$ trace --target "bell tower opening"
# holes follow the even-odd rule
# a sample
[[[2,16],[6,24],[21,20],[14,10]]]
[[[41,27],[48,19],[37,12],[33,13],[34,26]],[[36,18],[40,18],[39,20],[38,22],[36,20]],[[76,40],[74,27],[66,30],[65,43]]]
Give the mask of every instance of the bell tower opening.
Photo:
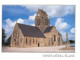
[[[35,26],[39,28],[43,33],[45,29],[50,26],[49,18],[46,12],[40,9],[38,9],[37,15],[35,17]]]

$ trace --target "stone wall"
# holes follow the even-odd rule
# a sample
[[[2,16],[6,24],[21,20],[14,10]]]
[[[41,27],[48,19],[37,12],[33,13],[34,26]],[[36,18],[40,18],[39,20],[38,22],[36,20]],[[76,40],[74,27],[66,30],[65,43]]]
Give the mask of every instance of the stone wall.
[[[22,47],[24,43],[23,44],[23,39],[24,37],[22,33],[17,24],[16,24],[14,28],[13,32],[11,36],[11,42],[10,46],[13,47]]]
[[[23,36],[23,35],[17,24],[16,24],[13,31],[11,38],[11,42],[10,46],[13,47],[39,47],[44,46],[43,39],[45,38],[37,37],[27,37]]]
[[[44,40],[44,38],[32,37],[25,37],[24,40],[24,46],[27,47],[40,47],[44,46],[43,38]]]
[[[58,32],[54,26],[53,29],[52,28],[51,32],[45,33],[43,34],[47,37],[45,39],[46,42],[46,46],[59,46],[63,44],[62,36],[57,34],[59,33]]]
[[[54,25],[50,32],[44,33],[43,32],[44,32],[46,28],[50,26],[50,23],[49,18],[46,12],[42,10],[38,9],[38,12],[36,16],[35,17],[35,26],[39,28],[42,32],[45,36],[47,38],[35,37],[27,36],[23,36],[23,35],[17,24],[16,22],[16,24],[13,31],[11,38],[11,47],[36,47],[49,46],[58,46],[63,44],[62,35],[60,34],[59,33]]]

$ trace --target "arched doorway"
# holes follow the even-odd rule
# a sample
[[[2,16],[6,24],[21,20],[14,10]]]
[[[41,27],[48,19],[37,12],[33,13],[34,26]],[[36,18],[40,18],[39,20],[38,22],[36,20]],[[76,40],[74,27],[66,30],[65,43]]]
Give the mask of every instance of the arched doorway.
[[[38,47],[40,47],[40,43],[38,43]]]
[[[56,35],[54,35],[54,43],[56,40]]]

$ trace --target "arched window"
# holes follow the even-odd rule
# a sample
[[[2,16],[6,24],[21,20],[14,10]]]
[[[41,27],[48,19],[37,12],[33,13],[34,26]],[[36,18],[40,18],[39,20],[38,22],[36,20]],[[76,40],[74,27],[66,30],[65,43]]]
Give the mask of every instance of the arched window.
[[[33,45],[34,43],[34,38],[33,40]]]
[[[45,19],[45,25],[48,25],[48,21],[49,20]]]
[[[26,39],[26,45],[27,43],[27,37]]]
[[[39,27],[40,23],[40,20],[41,19],[37,20],[37,24]]]
[[[54,43],[56,40],[56,35],[54,35]]]

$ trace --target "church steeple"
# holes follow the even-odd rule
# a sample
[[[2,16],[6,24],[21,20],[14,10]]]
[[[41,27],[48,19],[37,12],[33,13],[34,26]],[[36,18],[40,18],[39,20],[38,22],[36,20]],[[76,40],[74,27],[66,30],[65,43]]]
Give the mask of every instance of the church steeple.
[[[35,26],[39,28],[43,33],[45,29],[50,26],[49,18],[46,12],[42,10],[38,9],[37,15],[35,17]]]

